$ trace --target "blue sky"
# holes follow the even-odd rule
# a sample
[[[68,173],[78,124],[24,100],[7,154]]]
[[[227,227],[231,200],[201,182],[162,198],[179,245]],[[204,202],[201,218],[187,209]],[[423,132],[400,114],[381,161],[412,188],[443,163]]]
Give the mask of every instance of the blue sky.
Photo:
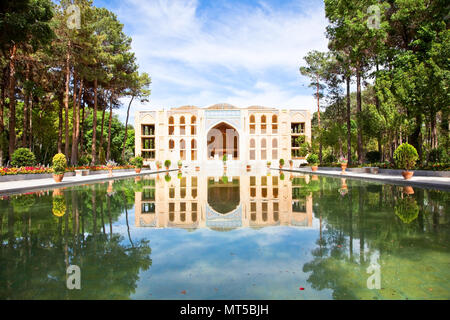
[[[309,50],[327,50],[327,40],[325,36],[326,20],[322,1],[277,1],[273,0],[259,1],[255,0],[239,1],[171,0],[129,0],[113,1],[95,0],[94,5],[101,7],[106,7],[117,14],[120,20],[125,26],[125,31],[133,40],[133,49],[136,54],[141,72],[148,72],[152,79],[150,103],[133,103],[130,122],[134,121],[134,111],[175,107],[183,105],[193,105],[204,107],[217,103],[225,102],[241,107],[256,105],[281,108],[307,108],[313,111],[314,105],[313,91],[307,87],[309,80],[299,74],[298,68],[304,64],[303,58]],[[124,120],[128,99],[123,99],[124,106],[118,111],[121,120]]]

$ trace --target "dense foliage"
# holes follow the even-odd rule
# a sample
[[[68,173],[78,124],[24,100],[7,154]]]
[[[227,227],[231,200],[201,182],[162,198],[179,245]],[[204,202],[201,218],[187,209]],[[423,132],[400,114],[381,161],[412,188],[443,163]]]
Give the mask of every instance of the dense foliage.
[[[332,158],[331,154],[336,158],[346,156],[350,165],[357,163],[394,161],[394,151],[404,142],[410,143],[418,152],[418,165],[425,167],[435,164],[449,162],[448,152],[450,148],[449,125],[450,97],[448,85],[450,81],[450,32],[448,16],[448,4],[442,0],[391,0],[382,2],[371,0],[354,1],[340,0],[325,0],[325,12],[328,19],[327,34],[329,41],[329,52],[310,51],[305,57],[305,64],[299,71],[311,80],[311,85],[319,107],[313,118],[313,152],[319,154],[320,161],[329,162]],[[351,85],[356,83],[356,92],[352,92]],[[322,160],[322,147],[327,158]]]
[[[35,156],[29,149],[25,148],[20,148],[16,150],[15,151],[12,156],[11,165],[18,168],[23,167],[31,167],[35,165],[36,160]]]
[[[37,163],[49,164],[54,154],[63,152],[72,166],[105,164],[108,159],[123,163],[134,155],[134,131],[128,124],[130,107],[133,100],[148,101],[150,78],[146,73],[139,74],[135,56],[131,49],[131,38],[124,33],[124,27],[113,13],[106,9],[94,7],[91,0],[61,1],[54,3],[49,0],[18,0],[8,1],[0,6],[0,127],[0,166],[12,163],[14,151],[19,147],[28,149],[35,154]],[[120,98],[129,97],[125,126],[113,114],[113,110],[121,107]],[[72,3],[79,9],[78,26],[72,22],[78,19],[73,10],[68,10]]]

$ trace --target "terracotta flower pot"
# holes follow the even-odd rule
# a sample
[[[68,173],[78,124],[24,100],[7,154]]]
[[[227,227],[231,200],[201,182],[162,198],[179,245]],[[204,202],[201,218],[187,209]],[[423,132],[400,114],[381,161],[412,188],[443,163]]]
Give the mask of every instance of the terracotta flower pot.
[[[167,171],[168,169],[169,171],[169,167],[165,167]]]
[[[137,173],[137,174],[141,172],[141,168],[135,168],[135,173]]]
[[[282,169],[284,167],[281,165],[279,165],[279,168]]]
[[[406,181],[407,180],[409,179],[413,176],[414,172],[412,171],[402,171],[402,175]]]
[[[198,166],[196,166],[195,169],[196,171],[200,171],[200,167]]]
[[[314,181],[318,181],[319,179],[318,175],[312,175],[312,180]]]
[[[404,186],[403,189],[403,193],[407,194],[408,195],[414,194],[414,190],[413,187],[409,186]]]
[[[54,181],[58,183],[62,181],[64,176],[64,174],[53,174]]]
[[[346,172],[345,171],[347,167],[347,163],[341,163],[341,168],[342,172]]]
[[[246,166],[248,172],[249,171],[251,170],[251,166],[249,165]]]
[[[318,166],[311,166],[311,170],[314,172],[318,170]]]

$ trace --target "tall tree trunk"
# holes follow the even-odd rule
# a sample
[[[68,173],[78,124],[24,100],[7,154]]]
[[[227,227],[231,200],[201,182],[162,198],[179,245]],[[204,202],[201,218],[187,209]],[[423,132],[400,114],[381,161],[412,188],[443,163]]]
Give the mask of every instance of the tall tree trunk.
[[[316,78],[317,76],[317,82],[316,93],[317,97],[318,117],[318,125],[319,143],[319,161],[321,165],[322,163],[322,144],[320,136],[321,132],[320,134],[320,106],[319,85],[319,76],[317,73]]]
[[[352,164],[351,143],[351,110],[350,89],[350,76],[346,76],[346,87],[347,117],[347,152],[348,164],[350,165]]]
[[[15,95],[15,83],[16,85],[15,76],[15,63],[17,47],[15,43],[10,50],[9,73],[9,157],[10,159],[15,150],[16,138],[15,128],[16,124]]]
[[[30,90],[27,89],[29,88],[25,88],[24,104],[23,117],[23,126],[22,143],[22,147],[26,148],[28,140],[27,138],[28,130],[28,116],[29,112],[28,112],[30,100]],[[29,80],[30,74],[30,65],[28,61],[26,64],[26,82],[30,81]]]
[[[107,150],[106,159],[109,160],[110,160],[111,156],[111,132],[112,116],[113,102],[114,90],[111,91],[110,102],[110,112],[109,116],[108,133]]]
[[[71,43],[69,40],[68,45],[68,49],[66,57],[66,69],[65,90],[64,100],[65,114],[65,155],[67,159],[69,156],[69,93],[70,71],[70,49]]]
[[[63,123],[62,125],[63,119],[63,104],[61,100],[59,101],[58,120],[58,138],[57,145],[58,153],[62,153],[62,129]]]
[[[361,86],[361,70],[359,62],[356,69],[357,87],[357,107],[358,139],[358,161],[361,165],[362,164],[364,160],[363,150],[362,131],[362,125],[360,119],[360,118],[362,111],[362,107]]]
[[[96,132],[97,126],[97,92],[98,82],[97,77],[94,81],[94,100],[93,121],[93,127],[92,148],[92,161],[91,165],[95,165],[97,162],[97,152],[96,148],[97,138]]]
[[[80,129],[79,140],[79,144],[81,151],[82,154],[84,154],[84,132],[85,114],[86,93],[86,90],[83,90],[83,101],[81,105],[82,111]]]
[[[78,137],[79,131],[78,133],[79,127],[79,101],[81,98],[81,91],[82,81],[81,79],[80,86],[80,95],[77,96],[77,77],[75,71],[74,72],[74,77],[73,75],[74,80],[73,103],[73,117],[72,140],[71,165],[76,166],[78,162]]]
[[[34,149],[33,146],[33,95],[32,92],[30,96],[29,113],[29,117],[28,115],[29,122],[28,129],[29,127],[29,132],[28,137],[29,141],[28,143],[31,150],[31,151],[35,152],[32,150]]]
[[[104,122],[106,110],[106,106],[105,106],[102,111],[102,115],[101,128],[100,141],[100,145],[99,143],[100,147],[98,148],[102,148],[103,146],[104,138],[103,140],[104,126]]]
[[[125,127],[125,132],[123,144],[122,153],[122,159],[124,162],[125,158],[125,153],[127,137],[128,126],[129,114],[131,105],[133,100],[134,100],[134,96],[133,95],[130,101],[127,109],[127,113]],[[140,130],[140,128],[136,128],[136,130]]]

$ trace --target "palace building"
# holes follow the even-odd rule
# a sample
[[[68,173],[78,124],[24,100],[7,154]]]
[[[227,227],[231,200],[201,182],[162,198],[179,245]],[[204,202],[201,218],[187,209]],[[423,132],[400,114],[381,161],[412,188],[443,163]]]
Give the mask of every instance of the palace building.
[[[135,154],[143,157],[146,165],[158,160],[162,162],[169,158],[174,164],[178,160],[182,160],[184,164],[194,164],[198,165],[210,160],[221,160],[224,154],[228,155],[226,160],[237,161],[243,164],[248,163],[273,161],[283,158],[286,162],[291,159],[295,161],[302,159],[299,153],[301,143],[311,141],[311,118],[309,110],[288,110],[255,106],[240,108],[227,104],[218,104],[205,108],[188,106],[156,111],[138,111],[135,115]]]

